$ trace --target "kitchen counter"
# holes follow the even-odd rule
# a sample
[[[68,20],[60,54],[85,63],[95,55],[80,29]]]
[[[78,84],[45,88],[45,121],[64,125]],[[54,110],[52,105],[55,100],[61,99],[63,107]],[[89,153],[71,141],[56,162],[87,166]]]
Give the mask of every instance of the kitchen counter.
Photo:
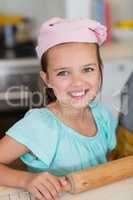
[[[101,49],[101,56],[103,60],[107,60],[118,59],[116,58],[121,59],[131,59],[129,58],[133,59],[133,46],[132,42],[122,42],[124,43],[120,42],[122,43],[116,42],[110,42],[112,43],[108,43],[102,46]]]
[[[0,69],[3,68],[9,68],[9,67],[11,68],[15,66],[17,66],[19,68],[23,66],[23,67],[27,68],[27,66],[37,66],[35,67],[39,66],[39,62],[37,58],[15,58],[10,60],[6,59],[0,59]]]
[[[96,189],[90,190],[89,191],[78,194],[73,195],[66,193],[62,195],[61,200],[98,200],[132,200],[133,198],[133,177],[118,182],[101,187]],[[10,198],[4,198],[3,194],[4,195],[8,193],[20,192],[22,190],[9,188],[1,187],[0,188],[0,200],[21,200],[28,200],[32,198],[28,198],[28,195],[23,196],[23,198],[20,198],[21,195],[20,194],[18,198],[11,198],[11,195]],[[2,197],[3,196],[3,199]]]

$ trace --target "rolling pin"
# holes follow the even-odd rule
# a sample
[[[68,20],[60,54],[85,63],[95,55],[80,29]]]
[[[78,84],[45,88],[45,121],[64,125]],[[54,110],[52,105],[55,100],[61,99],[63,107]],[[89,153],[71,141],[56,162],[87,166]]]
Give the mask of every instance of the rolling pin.
[[[133,155],[130,156],[109,162],[106,162],[108,163],[98,165],[95,167],[88,168],[83,170],[71,173],[66,176],[66,178],[68,181],[68,182],[67,186],[62,189],[64,193],[65,192],[68,192],[72,194],[74,194],[86,191],[90,189],[96,188],[104,185],[118,181],[129,177],[133,176]]]

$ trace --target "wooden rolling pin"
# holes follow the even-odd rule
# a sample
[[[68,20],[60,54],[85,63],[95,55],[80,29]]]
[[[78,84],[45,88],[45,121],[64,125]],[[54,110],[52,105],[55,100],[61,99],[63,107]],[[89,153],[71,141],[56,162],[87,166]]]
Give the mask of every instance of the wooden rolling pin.
[[[112,161],[109,162],[105,164],[101,164],[95,167],[85,169],[77,172],[71,173],[66,176],[66,178],[70,184],[68,184],[64,189],[63,187],[63,192],[69,192],[73,194],[74,194],[89,190],[90,189],[98,187],[111,183],[127,178],[133,176],[133,155],[127,157]]]

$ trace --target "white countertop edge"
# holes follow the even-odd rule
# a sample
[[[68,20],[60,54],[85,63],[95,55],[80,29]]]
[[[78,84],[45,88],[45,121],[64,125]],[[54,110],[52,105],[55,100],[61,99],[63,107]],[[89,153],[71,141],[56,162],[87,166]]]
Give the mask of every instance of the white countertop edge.
[[[14,66],[20,67],[24,66],[22,67],[33,66],[40,66],[39,60],[36,58],[21,58],[17,59],[9,59],[11,60],[5,59],[0,59],[0,67],[5,67],[3,66],[9,67],[13,67],[11,66],[15,67]]]

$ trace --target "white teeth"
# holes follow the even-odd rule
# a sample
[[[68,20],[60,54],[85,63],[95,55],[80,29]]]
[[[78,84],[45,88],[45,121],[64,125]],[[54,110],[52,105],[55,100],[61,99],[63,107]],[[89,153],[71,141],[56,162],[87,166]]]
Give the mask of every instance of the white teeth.
[[[71,95],[74,96],[81,96],[85,95],[85,91],[80,91],[82,92],[72,92]]]

